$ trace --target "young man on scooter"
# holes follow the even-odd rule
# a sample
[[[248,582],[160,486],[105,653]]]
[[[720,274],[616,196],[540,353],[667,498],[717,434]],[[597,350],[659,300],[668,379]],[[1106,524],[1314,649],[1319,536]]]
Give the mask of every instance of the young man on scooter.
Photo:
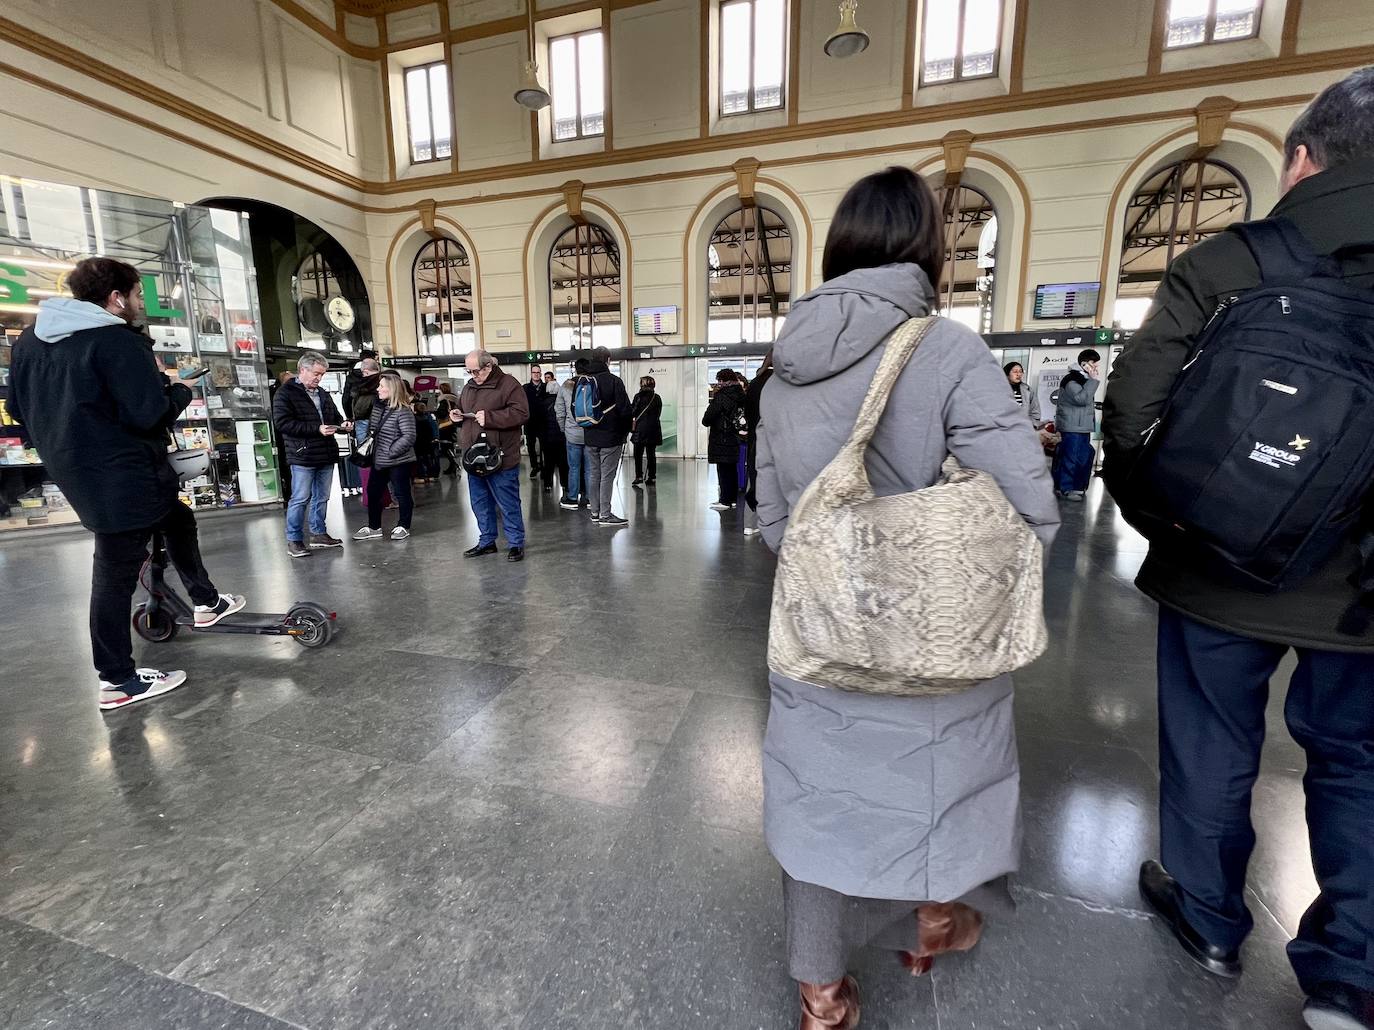
[[[130,633],[131,602],[152,534],[158,530],[195,606],[194,625],[203,629],[244,608],[244,597],[218,593],[201,561],[193,512],[178,500],[178,479],[168,460],[168,431],[192,398],[191,388],[164,375],[146,337],[133,328],[146,318],[142,284],[136,268],[113,259],[93,258],[80,262],[67,279],[73,297],[42,300],[35,325],[25,330],[13,348],[8,411],[27,427],[51,477],[96,540],[89,623],[94,661],[100,680],[99,708],[112,711],[171,691],[186,681],[185,672],[135,668]]]

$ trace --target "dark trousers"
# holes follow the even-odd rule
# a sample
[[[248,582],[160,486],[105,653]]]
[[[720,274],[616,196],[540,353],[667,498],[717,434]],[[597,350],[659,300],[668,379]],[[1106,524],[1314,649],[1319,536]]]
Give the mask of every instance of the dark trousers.
[[[157,525],[135,530],[113,533],[96,533],[90,607],[90,633],[95,667],[103,682],[123,684],[135,674],[131,636],[131,603],[154,529],[161,532],[168,554],[194,604],[209,605],[217,602],[218,594],[202,562],[198,545],[197,528],[193,512],[178,500]]]
[[[650,482],[656,479],[656,445],[635,442],[634,446],[635,480],[642,480],[646,478],[644,468],[644,459],[647,458],[647,478]]]
[[[413,511],[413,497],[411,483],[415,463],[408,462],[403,464],[386,468],[374,468],[369,478],[366,496],[370,528],[377,529],[381,527],[382,513],[386,504],[385,500],[389,485],[391,494],[398,503],[398,526],[410,529]]]
[[[732,505],[737,503],[739,491],[738,474],[735,463],[719,463],[715,465],[719,487],[719,500],[721,504]]]
[[[1256,840],[1250,818],[1251,791],[1259,771],[1270,679],[1289,648],[1209,628],[1163,608],[1158,636],[1162,861],[1183,887],[1183,907],[1189,921],[1208,941],[1225,948],[1238,946],[1254,925],[1244,899],[1247,864]],[[1374,770],[1374,655],[1298,649],[1298,665],[1288,687],[1284,713],[1290,733],[1307,755],[1304,782],[1311,853],[1320,893],[1303,917],[1287,952],[1301,984],[1308,990],[1328,979],[1374,989]]]
[[[525,428],[526,448],[529,458],[532,472],[542,468],[542,456],[540,446],[540,438],[536,429],[527,424]]]
[[[542,484],[546,487],[552,487],[556,472],[558,481],[564,493],[568,493],[569,475],[568,457],[565,437],[543,438],[542,443],[543,458],[542,471]]]
[[[1061,440],[1056,450],[1052,468],[1052,476],[1055,488],[1061,494],[1086,491],[1091,482],[1095,457],[1095,450],[1090,433],[1061,433]]]

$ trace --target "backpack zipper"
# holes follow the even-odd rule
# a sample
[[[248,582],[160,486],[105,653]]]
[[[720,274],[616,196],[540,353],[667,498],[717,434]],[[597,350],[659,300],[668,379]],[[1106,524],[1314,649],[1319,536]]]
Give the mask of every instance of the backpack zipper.
[[[1213,313],[1205,324],[1199,336],[1203,337],[1212,324],[1231,306],[1240,298],[1232,296],[1219,302]],[[1189,370],[1200,358],[1206,347],[1200,347],[1180,370],[1180,374]],[[1282,300],[1285,305],[1284,314],[1288,313],[1287,300],[1285,296]]]
[[[1280,296],[1278,299],[1281,309],[1282,315],[1288,315],[1292,313],[1292,308],[1289,296]]]

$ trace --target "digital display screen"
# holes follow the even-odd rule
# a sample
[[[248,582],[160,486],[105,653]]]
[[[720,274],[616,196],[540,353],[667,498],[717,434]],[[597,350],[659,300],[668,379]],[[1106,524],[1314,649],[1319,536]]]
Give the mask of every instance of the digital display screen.
[[[1041,285],[1036,288],[1033,317],[1037,319],[1072,319],[1094,317],[1097,311],[1101,286],[1098,282],[1073,283]]]
[[[661,306],[659,307],[636,307],[633,312],[634,335],[642,336],[675,335],[678,331],[678,308],[674,306]]]

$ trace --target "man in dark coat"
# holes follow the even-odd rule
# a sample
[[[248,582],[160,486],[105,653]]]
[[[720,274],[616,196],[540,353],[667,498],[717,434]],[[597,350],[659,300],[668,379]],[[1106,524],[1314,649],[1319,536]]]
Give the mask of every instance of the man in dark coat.
[[[478,544],[464,552],[465,557],[473,558],[496,553],[498,530],[497,513],[499,509],[509,547],[508,561],[523,561],[525,539],[519,475],[521,431],[530,418],[525,391],[515,378],[502,370],[494,356],[484,350],[475,350],[466,355],[465,366],[470,376],[460,395],[458,407],[452,417],[461,420],[460,443],[464,452],[484,436],[501,450],[503,459],[499,471],[484,475],[468,474],[470,500],[480,531]]]
[[[1321,893],[1303,918],[1288,955],[1309,998],[1306,1012],[1310,1027],[1374,1027],[1374,644],[1374,629],[1348,636],[1337,626],[1360,592],[1349,580],[1362,563],[1355,539],[1293,590],[1259,595],[1222,582],[1183,551],[1153,543],[1136,584],[1161,605],[1159,632],[1162,863],[1148,862],[1142,870],[1141,888],[1194,959],[1215,974],[1239,974],[1239,946],[1253,925],[1245,900],[1246,868],[1255,839],[1249,816],[1251,790],[1259,769],[1269,682],[1290,647],[1299,653],[1286,704],[1288,727],[1307,754],[1306,794],[1313,863]],[[1281,200],[1271,214],[1289,219],[1320,255],[1361,247],[1341,258],[1347,281],[1374,289],[1374,68],[1366,68],[1324,91],[1294,124],[1286,140]],[[1240,237],[1223,232],[1192,247],[1168,268],[1147,321],[1115,364],[1105,402],[1105,478],[1125,505],[1124,480],[1195,343],[1221,301],[1260,285],[1258,266]]]
[[[342,546],[342,540],[327,534],[326,513],[339,451],[334,435],[339,430],[352,431],[353,423],[343,419],[329,394],[319,384],[328,367],[326,359],[317,352],[305,352],[299,360],[297,376],[278,388],[273,405],[273,420],[283,442],[292,471],[292,493],[287,507],[286,528],[289,555],[294,558],[311,556],[312,550]],[[309,508],[309,539],[307,543],[304,533],[307,504]]]
[[[190,388],[163,375],[146,337],[131,328],[145,317],[142,283],[135,267],[108,258],[82,260],[67,279],[73,297],[43,300],[34,326],[22,333],[13,350],[8,409],[27,428],[49,474],[95,538],[90,617],[92,651],[100,682],[99,708],[110,711],[168,692],[185,682],[185,672],[136,669],[132,653],[130,607],[150,538],[158,531],[195,607],[195,626],[208,627],[245,606],[242,596],[218,594],[201,561],[193,512],[178,499],[178,478],[168,462],[169,430],[193,397]]]
[[[612,502],[615,482],[621,460],[623,448],[631,427],[631,405],[623,380],[609,370],[610,350],[604,347],[596,347],[593,352],[587,374],[595,379],[597,386],[599,423],[583,427],[588,468],[589,494],[593,523],[613,528],[628,525],[627,520],[612,511]]]
[[[746,403],[745,392],[733,370],[723,369],[717,373],[717,385],[702,419],[702,425],[709,429],[708,444],[708,462],[716,467],[719,489],[719,500],[711,505],[712,510],[723,511],[736,508],[739,490],[737,468],[742,440],[738,430],[738,416],[744,412]]]
[[[543,422],[543,407],[539,399],[543,389],[543,378],[540,365],[531,365],[529,381],[523,385],[529,417],[524,427],[526,446],[530,458],[531,470],[530,478],[534,479],[543,468],[544,455],[541,445]]]

